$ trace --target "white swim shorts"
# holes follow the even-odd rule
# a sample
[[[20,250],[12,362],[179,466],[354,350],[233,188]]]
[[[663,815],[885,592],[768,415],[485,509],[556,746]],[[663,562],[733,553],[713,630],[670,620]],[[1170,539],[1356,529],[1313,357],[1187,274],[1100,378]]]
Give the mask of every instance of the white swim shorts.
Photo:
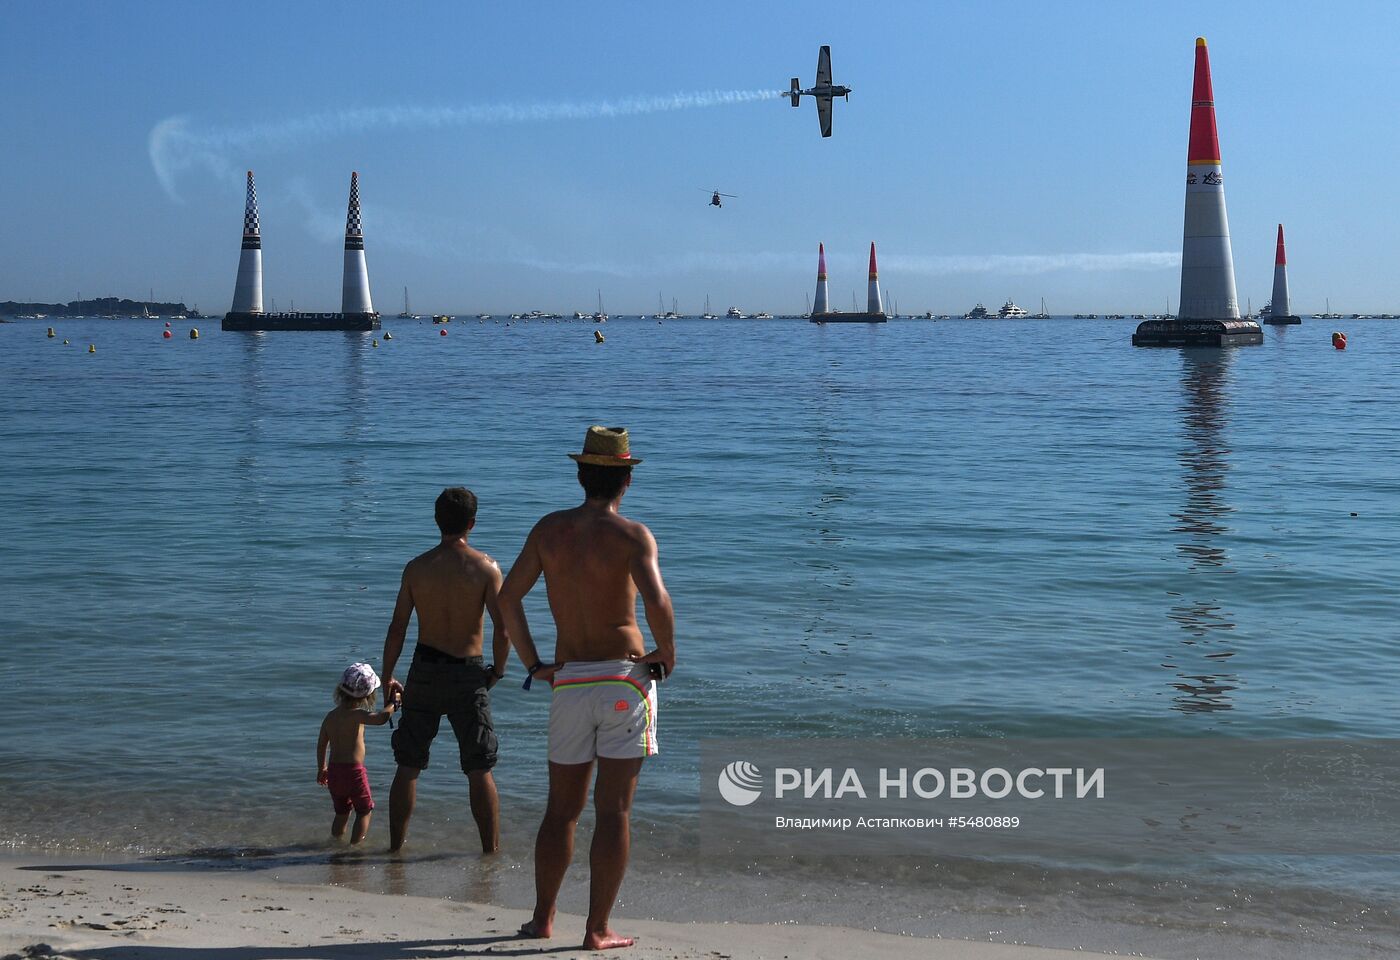
[[[657,753],[657,689],[646,665],[627,660],[568,663],[554,675],[549,727],[548,759],[552,762],[564,764],[588,763],[598,757],[616,759],[643,758]]]

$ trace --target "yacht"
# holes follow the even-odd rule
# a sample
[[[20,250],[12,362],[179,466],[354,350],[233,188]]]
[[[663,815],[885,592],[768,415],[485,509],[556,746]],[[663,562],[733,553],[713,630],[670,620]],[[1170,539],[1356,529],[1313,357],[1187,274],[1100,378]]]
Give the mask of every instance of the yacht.
[[[1001,319],[1019,319],[1026,318],[1030,316],[1029,312],[1015,304],[1011,299],[1008,299],[998,311],[996,316]]]
[[[477,317],[478,320],[484,322],[485,320],[492,319],[492,315],[483,313],[484,314],[478,314]]]
[[[761,311],[752,316],[754,319],[763,320],[768,320],[773,319],[773,316],[765,311]]]
[[[437,324],[444,324],[451,321],[451,316],[445,315],[434,315],[432,318],[432,323]]]
[[[591,319],[591,315],[585,314],[576,310],[573,314],[573,320],[586,320]]]
[[[964,319],[987,319],[992,316],[984,305],[979,302],[974,307],[974,308],[964,315]]]
[[[731,319],[747,319],[746,315],[740,311],[737,307],[731,306],[727,311],[726,318]]]

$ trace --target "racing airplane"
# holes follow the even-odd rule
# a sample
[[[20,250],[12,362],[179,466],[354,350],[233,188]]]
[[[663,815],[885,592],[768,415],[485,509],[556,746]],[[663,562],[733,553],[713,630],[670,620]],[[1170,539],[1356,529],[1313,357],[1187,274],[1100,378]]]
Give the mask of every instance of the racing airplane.
[[[832,76],[829,45],[822,45],[820,51],[815,86],[804,90],[800,88],[800,78],[792,78],[789,94],[793,108],[799,106],[801,96],[807,95],[815,98],[817,105],[822,137],[829,138],[832,134],[832,102],[834,97],[843,96],[849,102],[850,87],[832,85]]]

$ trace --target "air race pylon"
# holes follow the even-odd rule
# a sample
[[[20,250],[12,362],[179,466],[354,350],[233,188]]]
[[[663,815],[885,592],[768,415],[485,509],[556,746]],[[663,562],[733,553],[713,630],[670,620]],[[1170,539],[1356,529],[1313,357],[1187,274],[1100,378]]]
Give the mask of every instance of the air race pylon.
[[[878,272],[875,243],[872,241],[870,248],[868,284],[868,298],[867,313],[874,315],[884,314],[880,287],[878,279]]]
[[[348,205],[344,250],[344,267],[342,293],[342,314],[373,314],[373,310],[366,266],[357,176],[357,172],[352,172]]]
[[[1291,309],[1286,260],[1283,225],[1278,225],[1272,297],[1270,311],[1265,319],[1266,323],[1278,325],[1289,324],[1301,324],[1301,317],[1291,314]]]
[[[1134,345],[1159,345],[1227,346],[1262,342],[1262,331],[1253,320],[1240,320],[1225,201],[1209,59],[1205,38],[1197,38],[1190,124],[1180,290],[1178,317],[1174,320],[1150,320],[1140,324],[1133,338]]]
[[[814,296],[812,312],[813,315],[829,313],[828,286],[827,271],[824,250],[824,244],[819,243],[819,258],[817,274],[816,291]]]
[[[234,312],[259,314],[263,312],[263,294],[260,226],[253,171],[247,171],[246,187],[246,198],[240,257],[232,306]]]

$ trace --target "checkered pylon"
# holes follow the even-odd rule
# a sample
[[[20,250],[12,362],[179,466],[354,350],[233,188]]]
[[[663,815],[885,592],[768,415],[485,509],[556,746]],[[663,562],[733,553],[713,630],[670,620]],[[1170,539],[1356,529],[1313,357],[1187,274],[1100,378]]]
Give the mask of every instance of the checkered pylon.
[[[258,193],[257,188],[253,186],[253,171],[248,170],[248,203],[243,209],[243,236],[255,237],[258,235]]]
[[[357,177],[357,173],[352,172],[347,218],[346,237],[362,237],[361,216]]]
[[[247,171],[247,190],[243,230],[243,247],[251,249],[260,249],[260,227],[253,172]]]

